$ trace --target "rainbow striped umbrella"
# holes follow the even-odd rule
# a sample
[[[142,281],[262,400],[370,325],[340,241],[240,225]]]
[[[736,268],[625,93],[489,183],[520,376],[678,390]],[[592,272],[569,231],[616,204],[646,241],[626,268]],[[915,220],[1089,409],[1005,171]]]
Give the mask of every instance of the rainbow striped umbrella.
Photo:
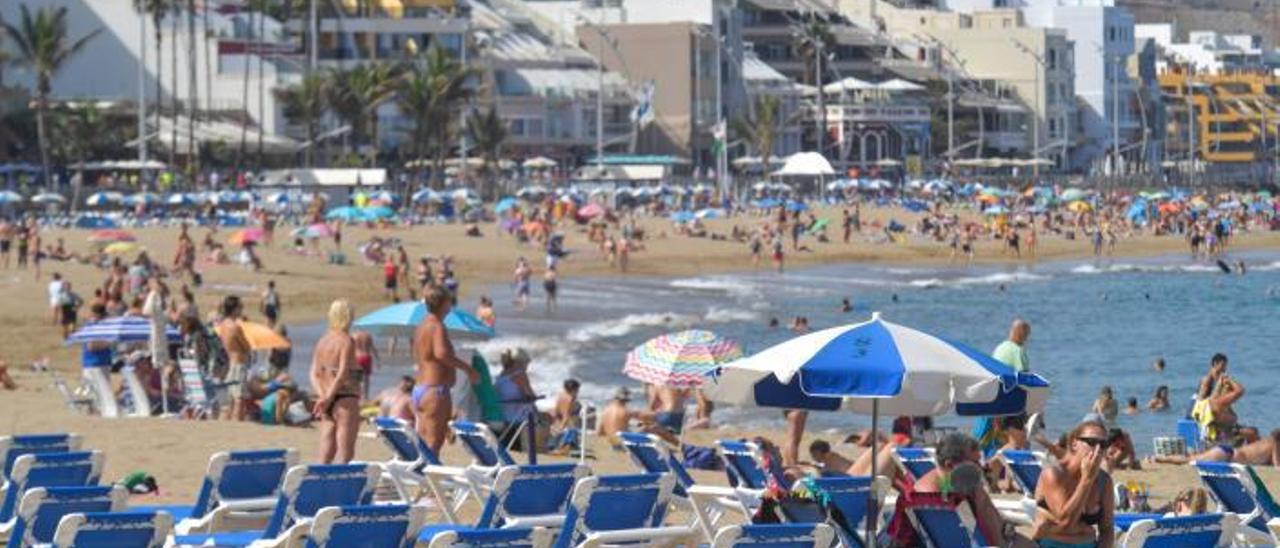
[[[743,354],[740,344],[710,331],[700,330],[686,330],[656,337],[638,346],[627,354],[623,371],[627,376],[648,384],[685,388],[700,386],[708,373],[721,365],[741,358]]]

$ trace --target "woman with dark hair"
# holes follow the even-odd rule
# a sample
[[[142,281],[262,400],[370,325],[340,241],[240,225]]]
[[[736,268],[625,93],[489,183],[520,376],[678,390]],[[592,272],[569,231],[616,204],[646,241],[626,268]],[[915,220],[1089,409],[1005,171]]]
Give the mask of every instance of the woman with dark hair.
[[[1113,481],[1102,467],[1106,457],[1109,433],[1101,423],[1090,421],[1078,425],[1068,437],[1066,454],[1054,465],[1046,466],[1040,476],[1035,494],[1037,510],[1032,536],[1042,548],[1082,548],[1086,547],[1111,548],[1115,542],[1114,518],[1115,506]]]

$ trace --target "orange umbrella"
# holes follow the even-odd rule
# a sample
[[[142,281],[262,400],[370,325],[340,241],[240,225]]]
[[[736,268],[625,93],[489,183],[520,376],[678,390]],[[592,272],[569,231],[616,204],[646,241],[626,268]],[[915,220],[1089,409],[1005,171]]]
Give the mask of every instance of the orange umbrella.
[[[983,203],[988,203],[986,204],[998,202],[1000,198],[996,196],[987,194],[983,194],[978,196],[977,200]]]
[[[289,348],[292,344],[276,331],[266,325],[245,321],[241,321],[240,325],[251,349],[256,350],[267,350]]]
[[[264,236],[264,231],[260,228],[250,228],[238,230],[231,235],[228,239],[228,244],[235,246],[243,245],[248,242],[256,243],[262,240]]]

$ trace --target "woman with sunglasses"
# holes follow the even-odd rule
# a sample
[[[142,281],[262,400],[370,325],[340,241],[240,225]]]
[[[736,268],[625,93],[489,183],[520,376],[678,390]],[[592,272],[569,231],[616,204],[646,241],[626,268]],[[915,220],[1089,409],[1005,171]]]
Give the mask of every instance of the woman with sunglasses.
[[[1114,544],[1114,504],[1112,479],[1102,468],[1108,443],[1108,431],[1101,423],[1089,421],[1078,425],[1068,438],[1066,455],[1054,466],[1045,467],[1039,479],[1036,492],[1037,513],[1032,536],[1042,548],[1112,548]]]

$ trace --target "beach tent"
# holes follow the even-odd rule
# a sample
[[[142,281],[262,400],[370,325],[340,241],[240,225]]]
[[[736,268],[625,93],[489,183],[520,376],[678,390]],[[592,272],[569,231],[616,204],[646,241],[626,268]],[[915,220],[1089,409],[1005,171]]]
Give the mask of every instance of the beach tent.
[[[427,316],[428,310],[423,302],[406,302],[385,307],[361,317],[353,323],[352,328],[381,336],[410,337]],[[452,308],[445,318],[444,325],[451,333],[487,338],[496,336],[495,330],[474,316],[458,308]]]
[[[834,175],[835,172],[828,160],[822,155],[816,152],[801,152],[788,157],[781,169],[772,174],[776,176],[802,176],[817,177]]]
[[[826,329],[795,337],[746,358],[723,365],[701,386],[705,394],[714,401],[742,406],[834,411],[843,410],[872,415],[872,439],[876,436],[878,415],[936,416],[953,411],[961,416],[1001,416],[1040,411],[1048,399],[1049,383],[1037,375],[1017,372],[991,357],[968,346],[932,334],[883,320],[876,312],[869,321]],[[868,537],[874,538],[874,513],[868,513]],[[873,444],[871,475],[875,475],[876,448]]]

